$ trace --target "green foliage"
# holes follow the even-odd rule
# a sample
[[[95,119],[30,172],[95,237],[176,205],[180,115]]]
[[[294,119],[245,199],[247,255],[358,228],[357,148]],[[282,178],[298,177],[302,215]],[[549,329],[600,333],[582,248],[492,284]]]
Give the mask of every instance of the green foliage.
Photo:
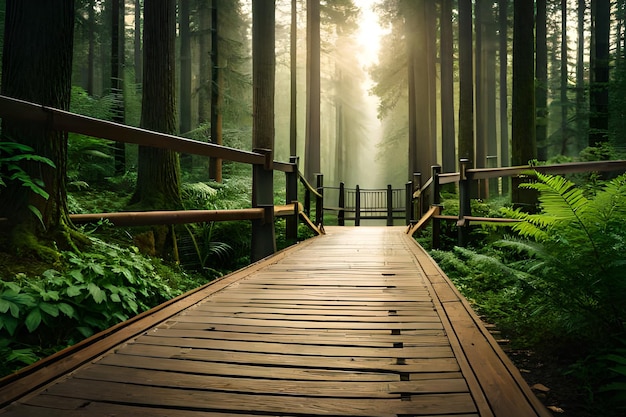
[[[95,239],[88,253],[78,254],[67,252],[63,254],[66,267],[47,270],[39,277],[29,277],[23,274],[5,278],[13,281],[0,281],[0,351],[8,355],[0,370],[5,374],[44,355],[50,354],[54,349],[72,344],[99,331],[112,326],[171,298],[189,287],[181,287],[174,291],[169,284],[169,278],[158,265],[131,249],[124,249]],[[192,288],[198,286],[197,282],[188,281]]]
[[[41,179],[33,178],[23,169],[20,163],[24,161],[30,161],[37,162],[56,168],[55,164],[48,158],[34,154],[34,149],[26,145],[13,142],[0,142],[0,188],[7,187],[9,182],[16,182],[22,186],[27,188],[47,200],[49,196],[48,192],[44,189],[44,184]],[[43,224],[42,214],[35,206],[29,205],[28,208]]]

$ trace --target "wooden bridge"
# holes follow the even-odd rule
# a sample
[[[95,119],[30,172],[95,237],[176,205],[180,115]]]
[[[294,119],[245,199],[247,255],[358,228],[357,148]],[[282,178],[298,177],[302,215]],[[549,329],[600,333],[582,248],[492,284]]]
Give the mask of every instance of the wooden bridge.
[[[516,369],[442,271],[415,241],[406,235],[403,227],[328,228],[327,234],[306,241],[154,309],[2,381],[0,392],[1,416],[41,416],[170,416],[174,417],[217,416],[470,416],[522,417],[551,415],[532,393]]]

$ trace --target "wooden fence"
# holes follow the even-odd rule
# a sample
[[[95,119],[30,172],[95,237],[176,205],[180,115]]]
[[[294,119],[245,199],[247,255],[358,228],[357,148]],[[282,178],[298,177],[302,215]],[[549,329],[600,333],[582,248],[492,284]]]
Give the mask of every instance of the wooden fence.
[[[0,95],[0,117],[28,123],[44,125],[47,129],[76,133],[114,141],[166,149],[182,153],[192,154],[252,165],[253,169],[252,196],[251,208],[235,210],[160,211],[156,212],[114,213],[100,213],[92,215],[73,215],[72,220],[78,222],[96,221],[102,218],[107,218],[118,224],[168,224],[234,220],[247,220],[252,221],[251,261],[255,261],[270,255],[276,251],[274,220],[276,215],[288,216],[286,237],[293,239],[297,238],[298,218],[304,214],[298,201],[298,183],[301,176],[298,170],[298,157],[292,157],[289,162],[274,161],[272,150],[262,149],[247,151],[179,137],[85,116]],[[273,171],[285,172],[286,177],[286,206],[274,207]],[[322,212],[323,203],[321,199],[317,199],[316,211]],[[307,224],[319,233],[321,229],[307,220]]]
[[[524,175],[532,176],[534,171],[546,174],[563,174],[605,172],[626,172],[626,160],[620,160],[583,162],[533,166],[529,165],[510,167],[473,169],[468,159],[460,159],[460,171],[455,173],[441,173],[441,168],[438,164],[432,167],[432,176],[425,184],[420,184],[421,175],[415,174],[414,181],[407,183],[407,190],[413,190],[411,202],[411,219],[408,233],[413,234],[423,227],[431,218],[433,222],[432,242],[433,248],[439,247],[441,230],[440,221],[454,221],[458,227],[458,243],[461,247],[467,244],[471,224],[489,223],[494,224],[503,224],[518,221],[513,219],[488,218],[472,216],[471,209],[472,187],[476,182]],[[457,184],[458,188],[459,210],[458,216],[447,216],[442,214],[444,208],[441,204],[440,195],[441,186],[447,184]]]

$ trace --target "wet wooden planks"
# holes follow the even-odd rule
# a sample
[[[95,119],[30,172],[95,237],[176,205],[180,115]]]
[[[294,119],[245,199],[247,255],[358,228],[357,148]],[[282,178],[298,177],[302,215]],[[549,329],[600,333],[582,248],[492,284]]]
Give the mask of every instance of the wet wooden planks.
[[[494,414],[490,400],[477,377],[490,379],[488,373],[501,371],[494,365],[478,375],[464,353],[462,342],[481,343],[451,326],[450,316],[433,285],[447,282],[438,269],[427,263],[428,257],[397,228],[331,228],[326,236],[316,238],[230,281],[225,290],[212,293],[132,337],[69,374],[21,398],[3,410],[6,416],[108,416],[112,415],[193,417],[197,416],[268,415],[293,416],[527,416],[532,407],[504,414]],[[523,398],[518,401],[502,400],[503,406],[525,402],[518,385],[503,393]],[[440,290],[447,302],[460,299],[450,288]],[[475,326],[458,311],[463,328]],[[500,360],[494,353],[480,361]],[[502,384],[502,376],[493,380]]]

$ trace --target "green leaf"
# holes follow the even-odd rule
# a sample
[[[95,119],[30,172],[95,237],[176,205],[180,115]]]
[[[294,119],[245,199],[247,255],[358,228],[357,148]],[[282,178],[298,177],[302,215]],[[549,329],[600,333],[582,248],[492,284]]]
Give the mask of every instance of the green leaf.
[[[69,271],[69,275],[77,281],[80,282],[84,282],[84,278],[82,273],[80,270],[76,269],[74,270]]]
[[[19,324],[19,323],[18,319],[10,316],[1,316],[0,319],[0,329],[4,327],[6,329],[10,336],[14,336],[16,330]]]
[[[105,275],[105,272],[103,267],[99,264],[91,262],[89,265],[90,269],[97,274],[102,276]]]
[[[34,331],[38,328],[41,322],[42,318],[41,311],[39,308],[36,308],[32,310],[31,311],[26,318],[25,322],[26,328],[27,326],[28,331],[32,333]]]
[[[66,294],[70,297],[75,297],[80,295],[83,287],[75,286],[70,286],[66,288]]]
[[[39,209],[32,205],[28,205],[28,209],[37,217],[41,224],[41,225],[45,227],[45,225],[42,214]]]
[[[106,300],[106,295],[104,291],[94,283],[89,283],[87,287],[88,290],[95,302],[99,304],[105,300]]]
[[[84,326],[78,326],[80,327],[76,327],[76,329],[83,337],[87,338],[93,335],[94,333],[94,332],[90,327]]]
[[[12,303],[8,302],[10,301],[5,300],[2,298],[0,298],[0,313],[6,313],[10,308]]]
[[[49,303],[43,302],[39,303],[39,308],[44,312],[49,315],[53,317],[58,317],[59,313],[59,308],[55,305]]]
[[[112,293],[110,296],[111,301],[118,303],[122,301],[121,300],[120,296],[116,293]]]
[[[75,318],[75,309],[70,305],[66,303],[59,303],[57,306],[60,312],[61,312],[66,316],[70,318]]]

